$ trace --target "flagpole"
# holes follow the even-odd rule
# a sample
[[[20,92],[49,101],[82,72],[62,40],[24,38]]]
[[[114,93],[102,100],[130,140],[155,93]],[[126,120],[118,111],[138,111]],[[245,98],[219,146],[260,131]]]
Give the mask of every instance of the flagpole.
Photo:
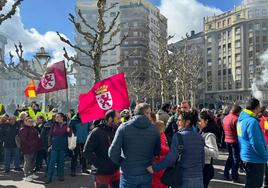
[[[70,108],[69,99],[68,88],[66,89],[66,93],[67,107],[67,114],[70,110]]]

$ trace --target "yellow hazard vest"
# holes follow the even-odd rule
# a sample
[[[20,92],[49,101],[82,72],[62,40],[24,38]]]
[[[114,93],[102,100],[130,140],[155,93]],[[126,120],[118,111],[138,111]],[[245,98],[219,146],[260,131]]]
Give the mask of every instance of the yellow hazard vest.
[[[4,106],[1,102],[0,105],[0,115],[2,115],[2,112],[4,108]]]
[[[36,113],[34,111],[31,107],[29,107],[28,112],[30,117],[35,121],[36,121],[38,116],[43,116],[45,115],[41,112],[40,111]]]

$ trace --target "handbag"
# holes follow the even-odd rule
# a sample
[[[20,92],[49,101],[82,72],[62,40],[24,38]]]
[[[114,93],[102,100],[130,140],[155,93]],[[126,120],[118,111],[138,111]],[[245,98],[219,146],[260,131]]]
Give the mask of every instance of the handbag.
[[[183,140],[182,135],[178,132],[177,131],[178,145],[178,157],[174,165],[175,166],[169,167],[165,170],[163,175],[162,175],[161,179],[160,179],[162,183],[168,186],[175,187],[180,187],[178,186],[182,185],[182,173],[181,164],[183,153]]]
[[[68,146],[69,150],[74,150],[76,147],[77,138],[72,132],[72,136],[70,137],[68,137]]]

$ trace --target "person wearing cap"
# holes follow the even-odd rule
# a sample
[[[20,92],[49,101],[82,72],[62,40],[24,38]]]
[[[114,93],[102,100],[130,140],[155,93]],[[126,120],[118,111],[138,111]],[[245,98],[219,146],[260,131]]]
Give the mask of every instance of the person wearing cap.
[[[121,124],[120,117],[120,112],[113,110],[111,110],[106,113],[104,120],[102,123],[92,130],[87,139],[83,152],[86,157],[92,165],[96,168],[95,183],[95,187],[98,188],[108,187],[119,188],[119,181],[120,177],[119,166],[110,159],[108,155],[108,150],[114,138],[116,129]]]

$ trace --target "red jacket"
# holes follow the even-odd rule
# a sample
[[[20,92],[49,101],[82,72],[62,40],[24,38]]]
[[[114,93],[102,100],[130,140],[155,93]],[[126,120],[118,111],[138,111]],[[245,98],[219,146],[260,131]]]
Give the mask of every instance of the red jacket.
[[[238,117],[239,115],[232,112],[231,112],[224,118],[223,122],[223,126],[225,137],[225,142],[228,143],[236,143],[238,140],[236,125],[238,120]]]
[[[266,142],[267,145],[268,143],[268,117],[262,116],[260,119],[260,124],[263,131]]]
[[[19,134],[21,145],[21,149],[24,155],[25,154],[33,154],[39,150],[41,149],[41,142],[38,136],[38,133],[35,127],[24,126],[24,127],[20,129]]]
[[[161,143],[161,149],[160,156],[156,157],[155,156],[154,163],[156,163],[164,159],[164,158],[167,154],[169,152],[169,148],[167,143],[167,139],[164,132],[163,131],[160,135]],[[160,179],[162,176],[164,172],[164,170],[160,170],[162,171],[156,172],[153,174],[152,184],[152,188],[167,188],[167,186],[161,183]]]

